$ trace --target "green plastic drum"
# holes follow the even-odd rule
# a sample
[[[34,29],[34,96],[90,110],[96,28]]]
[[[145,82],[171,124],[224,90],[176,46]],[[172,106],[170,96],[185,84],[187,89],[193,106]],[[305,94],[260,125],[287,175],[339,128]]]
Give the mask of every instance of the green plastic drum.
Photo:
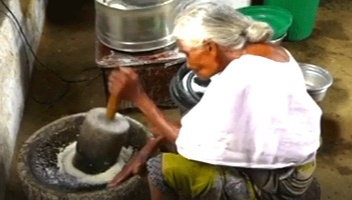
[[[264,0],[264,5],[273,6],[278,6],[287,10],[293,15],[293,22],[291,26],[288,31],[286,39],[289,41],[299,41],[303,40],[307,38],[312,34],[315,24],[317,13],[319,6],[319,0]]]
[[[240,12],[246,15],[251,17],[256,20],[266,22],[271,26],[274,31],[274,35],[272,39],[274,40],[279,38],[283,36],[288,30],[292,24],[293,18],[292,14],[288,11],[287,10],[277,6],[269,6],[260,5],[256,6],[251,6],[245,7],[238,9]]]

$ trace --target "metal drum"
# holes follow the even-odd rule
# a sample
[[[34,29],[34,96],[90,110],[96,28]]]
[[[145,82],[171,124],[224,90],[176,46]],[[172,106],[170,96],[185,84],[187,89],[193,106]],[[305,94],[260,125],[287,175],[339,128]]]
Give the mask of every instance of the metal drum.
[[[127,52],[144,52],[159,49],[175,43],[175,38],[171,36],[174,26],[174,22],[177,12],[177,6],[181,0],[153,0],[145,1],[148,3],[138,4],[137,0],[130,1],[118,0],[95,0],[96,20],[96,33],[99,40],[108,47],[114,49]]]

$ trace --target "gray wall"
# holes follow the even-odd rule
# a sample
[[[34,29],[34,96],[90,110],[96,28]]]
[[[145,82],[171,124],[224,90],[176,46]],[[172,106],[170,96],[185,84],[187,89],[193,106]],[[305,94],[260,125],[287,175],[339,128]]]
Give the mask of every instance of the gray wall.
[[[6,9],[4,5],[0,2],[0,91],[0,199],[4,198],[5,185],[8,178],[8,173],[14,151],[17,134],[21,120],[24,107],[24,103],[31,74],[33,62],[34,58],[19,31],[17,26],[10,13]],[[26,36],[34,51],[37,49],[42,31],[44,20],[46,0],[2,0],[16,17],[20,24]]]

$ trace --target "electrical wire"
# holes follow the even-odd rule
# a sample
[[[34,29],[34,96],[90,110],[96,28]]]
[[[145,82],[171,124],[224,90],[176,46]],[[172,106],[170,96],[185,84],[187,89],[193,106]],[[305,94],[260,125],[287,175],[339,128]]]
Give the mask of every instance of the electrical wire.
[[[59,73],[52,69],[48,67],[43,63],[40,61],[27,38],[21,25],[17,18],[11,10],[5,3],[4,0],[0,0],[1,3],[8,12],[9,14],[1,10],[0,11],[2,13],[11,20],[14,25],[15,25],[18,32],[19,32],[23,42],[24,42],[33,56],[34,57],[34,61],[44,68],[49,71],[53,74],[61,81],[67,84],[65,91],[55,100],[50,102],[42,101],[33,98],[33,100],[41,104],[53,104],[64,98],[63,97],[69,92],[70,86],[72,84],[88,82],[90,82],[101,76],[101,72],[96,76],[92,78],[74,80],[70,80],[62,77]],[[98,69],[95,67],[92,67],[81,70],[80,74],[86,71],[94,69]],[[29,57],[26,50],[25,49],[26,59],[27,57],[27,62],[29,62]]]

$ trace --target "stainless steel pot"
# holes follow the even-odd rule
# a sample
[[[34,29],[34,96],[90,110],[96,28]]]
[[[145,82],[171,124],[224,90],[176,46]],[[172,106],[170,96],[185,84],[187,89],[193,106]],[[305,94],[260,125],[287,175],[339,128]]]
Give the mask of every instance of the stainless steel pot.
[[[117,0],[95,0],[96,20],[96,33],[99,40],[101,42],[107,46],[114,49],[129,52],[141,52],[159,49],[173,44],[176,40],[171,36],[174,26],[174,22],[177,12],[176,7],[181,0],[155,0],[155,3],[151,3],[143,6],[131,5],[125,3],[129,1]]]
[[[305,63],[299,63],[305,79],[307,90],[310,96],[317,102],[318,102],[322,101],[325,97],[329,88],[333,83],[333,78],[329,71],[319,66],[311,64]]]

